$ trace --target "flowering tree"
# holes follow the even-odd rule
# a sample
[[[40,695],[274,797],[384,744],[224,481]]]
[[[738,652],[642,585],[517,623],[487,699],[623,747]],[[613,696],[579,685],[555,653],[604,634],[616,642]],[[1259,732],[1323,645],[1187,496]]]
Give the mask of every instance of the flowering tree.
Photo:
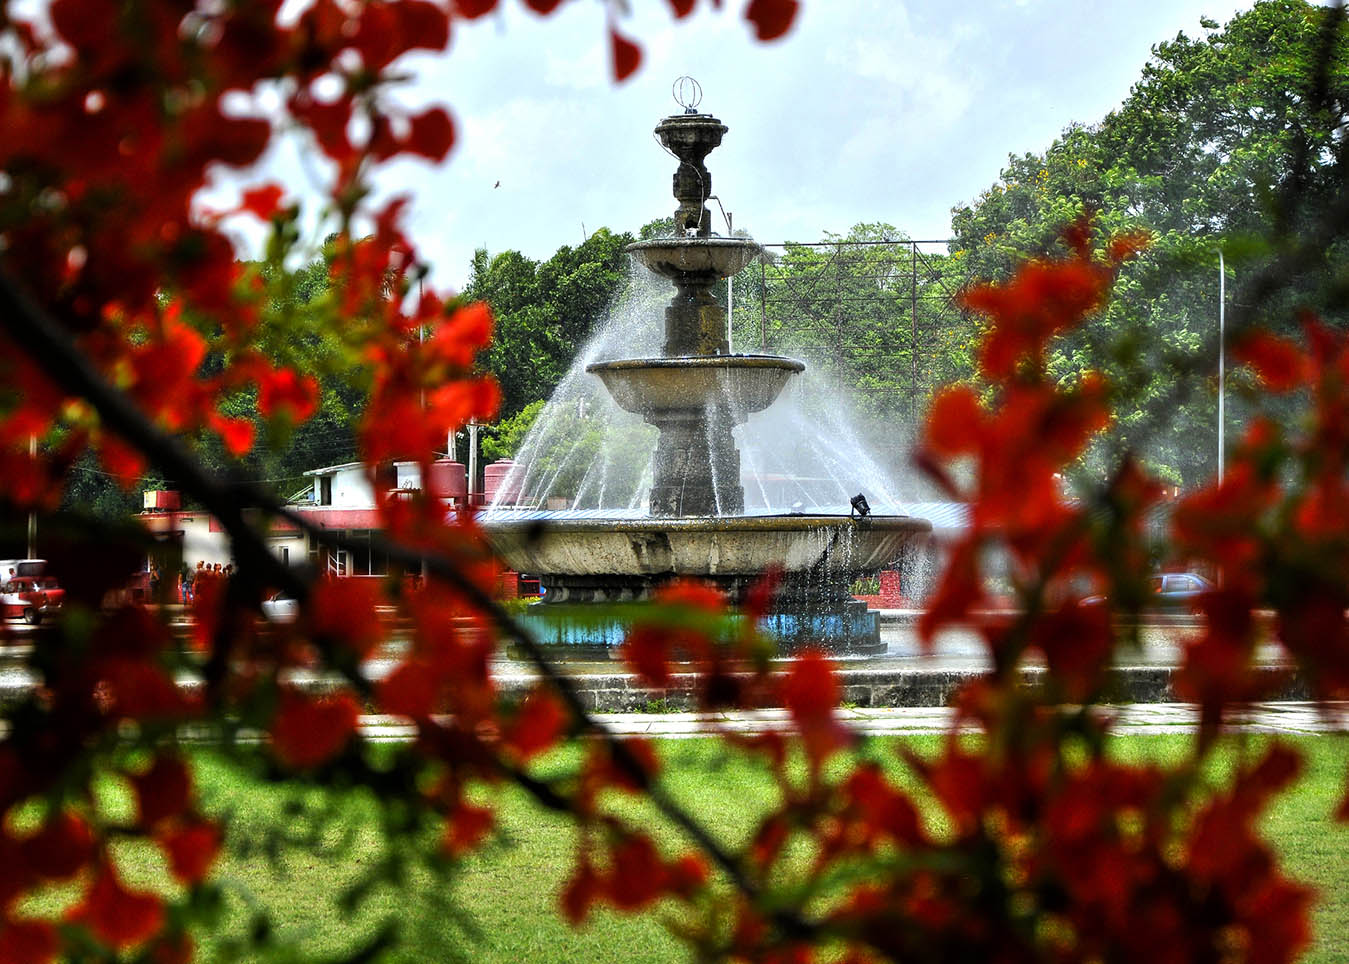
[[[977,744],[953,738],[935,758],[904,755],[951,828],[935,833],[912,795],[859,755],[833,713],[840,693],[828,659],[810,651],[775,675],[751,630],[726,632],[720,597],[699,585],[675,584],[624,646],[635,672],[660,686],[676,653],[696,665],[702,707],[786,706],[790,734],[721,735],[730,748],[768,761],[780,794],[743,849],[728,849],[664,791],[650,745],[606,736],[528,636],[490,596],[495,567],[471,519],[446,520],[435,494],[380,505],[391,561],[426,567],[422,589],[336,587],[280,565],[261,535],[270,519],[305,525],[264,488],[209,477],[179,438],[207,430],[237,454],[253,446],[253,420],[222,414],[222,403],[245,388],[279,437],[315,412],[314,379],[274,361],[255,346],[286,334],[261,277],[241,271],[215,214],[192,208],[211,164],[250,165],[283,125],[303,131],[330,164],[329,202],[338,228],[329,327],[362,353],[372,382],[359,440],[364,460],[429,460],[448,431],[494,412],[498,389],[474,367],[492,332],[488,310],[415,288],[424,268],[399,226],[406,199],[367,210],[371,173],[394,156],[446,157],[455,131],[444,107],[402,108],[391,97],[402,53],[445,48],[453,21],[489,12],[496,0],[316,0],[281,22],[278,2],[184,4],[153,0],[53,0],[42,23],[0,7],[0,325],[5,336],[0,490],[10,513],[52,512],[73,458],[93,447],[108,471],[130,481],[149,465],[212,513],[229,533],[239,572],[198,589],[194,649],[182,653],[158,615],[138,605],[103,605],[145,548],[120,529],[53,518],[70,604],[31,659],[41,685],[7,711],[0,750],[0,962],[138,956],[177,962],[193,956],[192,934],[206,925],[223,827],[202,814],[177,734],[188,723],[267,732],[269,765],[287,780],[372,786],[404,853],[419,850],[429,829],[439,841],[427,859],[464,854],[491,836],[494,817],[481,792],[510,783],[576,822],[583,841],[560,910],[579,922],[599,903],[637,911],[669,898],[688,904],[687,940],[706,956],[768,961],[911,960],[1291,960],[1307,942],[1308,890],[1286,878],[1253,827],[1265,802],[1298,772],[1297,754],[1278,746],[1214,790],[1200,771],[1230,708],[1260,695],[1252,664],[1257,608],[1274,609],[1279,637],[1320,699],[1343,698],[1349,683],[1346,480],[1349,350],[1343,335],[1310,318],[1303,344],[1275,337],[1240,319],[1234,347],[1272,391],[1296,393],[1302,423],[1257,422],[1233,456],[1225,480],[1188,496],[1174,518],[1177,549],[1224,572],[1181,673],[1205,720],[1191,757],[1173,768],[1117,764],[1103,752],[1109,722],[1085,708],[1102,697],[1119,613],[1138,610],[1148,551],[1141,522],[1160,490],[1125,452],[1100,491],[1069,501],[1057,479],[1111,421],[1112,385],[1089,372],[1064,385],[1047,378],[1044,353],[1054,338],[1086,322],[1105,300],[1116,268],[1143,240],[1094,238],[1089,220],[1069,229],[1063,258],[1027,263],[1008,284],[971,290],[966,300],[991,321],[979,355],[981,386],[949,388],[933,404],[919,461],[974,511],[921,630],[964,620],[979,626],[995,664],[989,680],[961,695],[959,717],[985,729]],[[280,263],[297,242],[298,212],[279,185],[246,190],[238,210],[270,224],[269,258]],[[386,634],[374,607],[396,593],[412,621],[410,652],[376,685],[360,666]],[[641,794],[685,834],[687,852],[671,854],[605,804],[613,792]],[[418,738],[376,766],[356,730],[364,706],[415,720]],[[488,659],[503,638],[533,659],[545,682],[519,703],[501,698]],[[113,841],[151,841],[178,887],[145,892],[123,880]],[[982,616],[984,548],[1004,546],[1022,611],[1009,619]],[[288,631],[262,633],[253,615],[264,592],[279,586],[303,601],[303,617]],[[789,28],[796,0],[752,0],[743,11],[763,40]],[[1254,291],[1271,291],[1323,238],[1296,237]],[[534,766],[543,750],[582,736],[580,764],[560,778]],[[26,898],[60,882],[77,896],[60,920],[33,911]],[[341,687],[319,698],[285,683],[301,665],[337,675]],[[135,812],[118,816],[97,805],[97,784],[109,780],[131,794]],[[611,26],[615,77],[637,69],[640,49]],[[265,89],[284,106],[284,123],[237,106]],[[1044,683],[1026,688],[1015,671],[1028,652],[1048,661]],[[1318,222],[1333,231],[1349,222],[1349,191]],[[772,598],[768,577],[745,604],[752,615]],[[1342,130],[1344,104],[1326,104],[1327,129]],[[1326,15],[1327,63],[1341,24]],[[560,0],[525,0],[544,15]],[[668,0],[681,17],[695,0]]]

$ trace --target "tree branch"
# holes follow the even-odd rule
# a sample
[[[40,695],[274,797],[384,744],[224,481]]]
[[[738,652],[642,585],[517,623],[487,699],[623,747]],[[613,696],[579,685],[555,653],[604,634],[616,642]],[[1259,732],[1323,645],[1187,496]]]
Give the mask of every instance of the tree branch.
[[[268,584],[279,586],[302,600],[308,598],[311,582],[275,557],[243,512],[247,506],[290,521],[320,543],[335,548],[348,548],[347,540],[319,527],[284,505],[274,494],[251,482],[213,479],[181,443],[150,421],[127,395],[110,384],[89,362],[68,332],[29,299],[7,274],[0,271],[0,330],[68,394],[85,399],[98,413],[103,425],[134,447],[163,472],[166,479],[201,503],[221,524],[228,535],[242,569],[256,566]],[[624,742],[612,735],[587,711],[571,681],[552,664],[534,638],[501,606],[447,559],[405,546],[374,533],[369,544],[404,566],[424,565],[429,574],[451,585],[488,617],[500,635],[516,643],[544,679],[556,690],[581,727],[605,743],[616,765],[647,794],[658,810],[707,855],[745,896],[756,901],[761,892],[736,860],[694,817],[684,811],[656,784]],[[770,911],[773,921],[792,938],[805,938],[817,932],[818,926],[787,910]],[[223,659],[223,641],[218,640],[214,659]],[[523,786],[538,799],[537,786]],[[369,683],[363,679],[352,682],[365,689]]]

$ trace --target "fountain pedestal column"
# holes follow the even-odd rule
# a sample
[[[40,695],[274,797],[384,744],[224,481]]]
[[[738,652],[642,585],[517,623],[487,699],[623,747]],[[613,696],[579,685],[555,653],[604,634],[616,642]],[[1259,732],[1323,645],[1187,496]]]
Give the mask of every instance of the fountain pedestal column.
[[[741,514],[744,510],[744,491],[740,481],[740,457],[732,435],[733,418],[725,406],[713,403],[703,410],[680,410],[656,413],[646,416],[661,430],[653,460],[653,482],[648,511],[654,517],[670,517]]]
[[[684,275],[675,277],[676,292],[665,310],[665,339],[662,352],[666,357],[724,355],[729,353],[729,334],[726,313],[709,289],[719,279],[700,276]]]

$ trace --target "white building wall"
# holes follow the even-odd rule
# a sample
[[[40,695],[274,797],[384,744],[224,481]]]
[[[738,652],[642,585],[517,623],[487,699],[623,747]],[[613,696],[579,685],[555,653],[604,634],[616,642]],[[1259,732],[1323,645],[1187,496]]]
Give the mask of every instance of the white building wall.
[[[420,465],[414,462],[401,462],[395,464],[396,476],[396,488],[403,489],[421,489],[422,485]]]
[[[375,504],[375,494],[364,465],[354,464],[335,468],[315,474],[313,482],[313,504],[347,508],[373,508]],[[394,487],[401,489],[420,489],[422,485],[420,466],[415,462],[397,462],[395,466]],[[325,479],[330,480],[331,502],[325,502],[323,498],[323,484]]]
[[[341,471],[334,480],[334,505],[356,508],[363,508],[375,505],[373,489],[363,468]]]
[[[268,545],[272,554],[289,566],[299,566],[306,562],[307,544],[304,534],[297,532],[293,533],[275,533],[268,536]]]
[[[224,565],[231,561],[228,539],[223,531],[210,531],[210,516],[204,512],[190,513],[176,516],[174,525],[182,530],[183,561],[190,569],[195,569],[198,562],[202,561],[209,565],[217,563]]]

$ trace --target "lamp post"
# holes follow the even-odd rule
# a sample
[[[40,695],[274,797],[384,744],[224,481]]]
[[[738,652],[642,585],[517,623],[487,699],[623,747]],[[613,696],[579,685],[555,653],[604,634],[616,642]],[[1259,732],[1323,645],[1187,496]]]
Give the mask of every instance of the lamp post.
[[[1220,273],[1219,284],[1220,289],[1219,310],[1219,351],[1218,355],[1219,369],[1218,398],[1218,450],[1217,477],[1220,484],[1223,480],[1224,470],[1224,447],[1225,359],[1225,264],[1222,249],[1218,251]]]
[[[31,559],[36,558],[36,512],[30,510],[27,521],[27,558]],[[36,461],[36,435],[30,435],[29,455],[32,460]]]

